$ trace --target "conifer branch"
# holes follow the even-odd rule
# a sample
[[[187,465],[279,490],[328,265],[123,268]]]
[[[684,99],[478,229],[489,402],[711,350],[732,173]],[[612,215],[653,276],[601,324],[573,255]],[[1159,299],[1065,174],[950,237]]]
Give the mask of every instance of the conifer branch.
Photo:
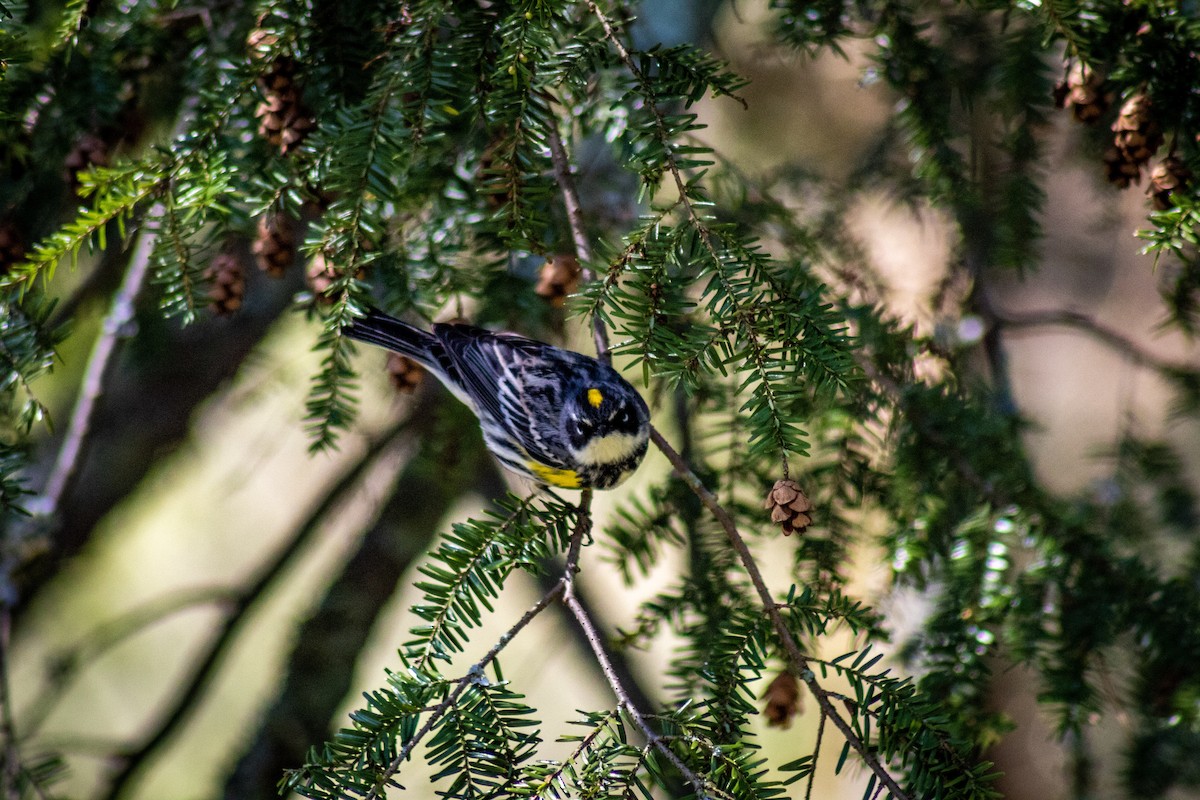
[[[565,595],[568,583],[565,578],[554,585],[505,632],[481,659],[473,664],[450,692],[445,699],[429,709],[429,716],[421,727],[407,740],[393,759],[378,775],[374,788],[364,796],[364,800],[381,800],[383,790],[390,782],[417,746],[437,725],[443,716],[450,710],[468,687],[481,680],[485,680],[484,671],[498,656],[501,651],[535,618],[552,603]]]
[[[784,477],[789,475],[788,447],[781,426],[781,410],[769,370],[767,350],[754,327],[749,321],[750,312],[742,304],[725,268],[726,260],[714,241],[709,225],[699,214],[692,201],[692,193],[684,176],[674,149],[669,145],[664,147],[664,161],[676,189],[679,202],[709,257],[713,268],[732,307],[730,314],[748,345],[751,353],[751,362],[758,376],[773,424],[773,431]],[[665,116],[643,73],[621,41],[610,21],[594,0],[588,0],[589,8],[597,18],[622,63],[637,82],[647,107],[653,117],[659,140],[665,144],[671,139]]]
[[[828,717],[870,770],[898,800],[907,800],[908,796],[846,720],[839,714],[831,699],[830,693],[821,686],[809,664],[809,659],[802,651],[792,634],[758,567],[757,563],[740,533],[732,516],[696,475],[675,449],[668,443],[658,430],[651,427],[651,440],[668,459],[675,471],[719,523],[740,560],[758,595],[762,606],[770,620],[788,661],[816,699],[822,713]]]
[[[618,676],[599,633],[587,612],[574,596],[573,587],[573,577],[564,577],[564,592],[563,601],[574,617],[582,630],[605,677],[618,702],[618,706],[623,709],[646,739],[649,745],[660,752],[695,790],[698,797],[703,797],[709,794],[707,782],[685,765],[676,753],[670,748],[669,743],[652,728],[632,701]]]

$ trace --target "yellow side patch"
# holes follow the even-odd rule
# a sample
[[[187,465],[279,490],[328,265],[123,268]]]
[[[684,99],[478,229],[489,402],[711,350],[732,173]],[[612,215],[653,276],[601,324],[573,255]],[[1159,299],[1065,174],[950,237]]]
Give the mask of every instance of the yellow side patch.
[[[598,388],[590,388],[587,392],[587,397],[588,401],[593,407],[598,408],[600,407],[604,399],[602,394]]]
[[[580,484],[578,475],[574,470],[556,468],[544,465],[535,461],[528,461],[527,465],[533,473],[548,484],[563,488],[579,488]]]

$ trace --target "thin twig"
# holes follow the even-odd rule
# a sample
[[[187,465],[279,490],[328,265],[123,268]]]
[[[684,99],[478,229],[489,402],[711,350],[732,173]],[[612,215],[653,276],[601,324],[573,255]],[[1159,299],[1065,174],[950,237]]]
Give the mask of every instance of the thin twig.
[[[696,790],[701,797],[705,794],[705,782],[684,764],[661,737],[649,725],[623,685],[589,614],[574,594],[574,576],[578,569],[578,560],[583,538],[590,531],[591,523],[590,513],[591,491],[585,489],[579,507],[579,521],[572,537],[564,580],[566,588],[564,602],[584,634],[619,705],[631,718],[650,744],[664,756]],[[576,252],[585,280],[594,280],[594,273],[585,265],[591,261],[592,253],[583,222],[583,214],[567,155],[556,124],[551,124],[548,136],[555,176],[561,192]],[[611,355],[606,328],[599,314],[594,314],[592,321],[593,335],[599,358],[611,363]]]
[[[764,580],[755,560],[732,517],[713,494],[694,473],[683,459],[656,429],[651,427],[651,441],[668,459],[677,474],[688,486],[723,528],[758,594],[762,605],[769,618],[789,661],[815,698],[821,710],[835,725],[866,765],[898,800],[908,800],[908,796],[832,704],[829,692],[821,686],[790,630]]]
[[[700,797],[706,796],[709,792],[704,780],[684,764],[680,758],[670,748],[667,742],[652,728],[632,701],[620,680],[608,656],[606,648],[588,613],[573,595],[573,578],[565,577],[564,582],[566,589],[563,600],[583,631],[612,691],[617,698],[618,704],[632,720],[651,746],[658,750],[692,786]]]
[[[119,341],[128,334],[135,312],[136,302],[143,289],[149,272],[151,257],[155,246],[156,234],[144,231],[138,238],[122,283],[114,296],[110,309],[103,321],[101,331],[94,344],[70,421],[52,469],[40,496],[30,503],[30,510],[41,517],[55,515],[75,477],[90,431],[95,412],[114,364]],[[152,218],[161,213],[161,207],[150,212]]]
[[[813,757],[809,779],[807,783],[804,800],[811,800],[812,789],[815,781],[816,771],[822,744],[825,725],[827,718],[822,708],[820,715],[816,739],[813,751]]]
[[[577,261],[580,265],[583,279],[588,282],[595,280],[595,274],[589,265],[592,259],[592,252],[583,221],[583,213],[570,164],[556,123],[552,122],[548,130],[548,138],[555,178],[561,191],[569,227],[571,231]],[[610,345],[604,324],[599,315],[593,315],[592,326],[593,337],[598,357],[607,363],[611,363]]]
[[[375,787],[365,796],[363,800],[380,800],[382,791],[423,738],[430,733],[444,714],[453,707],[467,687],[476,683],[485,670],[511,640],[539,614],[553,602],[565,594],[568,581],[564,578],[547,591],[515,624],[506,631],[486,654],[469,669],[446,698],[431,710],[429,717],[419,730],[408,740],[380,775]]]
[[[1081,331],[1099,340],[1138,366],[1149,368],[1161,374],[1172,375],[1184,371],[1196,371],[1197,367],[1193,365],[1174,364],[1150,352],[1128,337],[1083,313],[1067,310],[1051,310],[1017,313],[991,309],[989,316],[996,327],[1016,330],[1040,327],[1066,327]]]

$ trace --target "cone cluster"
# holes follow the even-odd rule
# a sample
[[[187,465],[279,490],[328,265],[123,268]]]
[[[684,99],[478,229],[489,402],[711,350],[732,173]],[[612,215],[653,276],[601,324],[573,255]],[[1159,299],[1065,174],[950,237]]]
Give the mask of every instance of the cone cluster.
[[[1111,96],[1104,88],[1104,79],[1096,72],[1085,68],[1081,63],[1076,63],[1066,77],[1055,89],[1055,97],[1057,105],[1062,108],[1071,110],[1075,119],[1084,124],[1092,124],[1099,120],[1108,110],[1111,103]]]
[[[390,353],[388,359],[386,367],[390,380],[398,393],[410,394],[416,391],[424,380],[425,370],[418,362],[398,353]]]
[[[1143,92],[1134,95],[1125,103],[1112,127],[1114,134],[1113,144],[1104,155],[1108,180],[1121,188],[1140,181],[1141,170],[1163,143],[1163,134],[1154,116],[1150,100]]]
[[[281,153],[287,156],[314,129],[315,123],[311,112],[303,102],[300,88],[296,81],[296,62],[288,56],[278,56],[273,59],[257,80],[264,98],[255,111],[259,121],[259,134],[271,145],[279,148]],[[247,44],[252,58],[265,59],[278,42],[278,36],[262,28],[256,28],[249,36]]]
[[[541,269],[538,283],[535,288],[535,292],[556,307],[562,307],[567,297],[578,289],[582,270],[576,258],[569,254],[556,254],[547,259]]]
[[[781,479],[776,482],[767,496],[763,507],[771,511],[771,520],[780,525],[785,535],[789,535],[794,532],[803,532],[813,522],[809,513],[812,509],[812,504],[796,482],[789,479]]]
[[[281,214],[269,213],[259,218],[256,238],[251,248],[259,268],[272,277],[281,277],[296,259],[296,236],[294,227],[287,217]]]
[[[242,306],[246,284],[245,272],[239,259],[229,252],[221,252],[215,256],[205,273],[205,277],[209,284],[210,309],[216,314],[222,316],[231,315]]]
[[[800,710],[800,693],[798,680],[790,672],[782,671],[772,680],[763,696],[766,701],[764,712],[768,726],[786,729],[790,727],[794,718]]]

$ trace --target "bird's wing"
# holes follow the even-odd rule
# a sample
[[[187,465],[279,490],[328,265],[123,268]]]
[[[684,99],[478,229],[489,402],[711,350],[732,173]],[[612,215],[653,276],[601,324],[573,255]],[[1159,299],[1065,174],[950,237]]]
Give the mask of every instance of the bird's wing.
[[[440,340],[462,386],[480,414],[486,414],[505,428],[512,437],[520,441],[529,455],[546,465],[566,467],[566,453],[548,435],[558,418],[547,419],[544,410],[561,408],[560,385],[564,375],[555,373],[557,358],[547,365],[547,346],[514,334],[495,333],[465,325],[434,325],[434,335]]]

